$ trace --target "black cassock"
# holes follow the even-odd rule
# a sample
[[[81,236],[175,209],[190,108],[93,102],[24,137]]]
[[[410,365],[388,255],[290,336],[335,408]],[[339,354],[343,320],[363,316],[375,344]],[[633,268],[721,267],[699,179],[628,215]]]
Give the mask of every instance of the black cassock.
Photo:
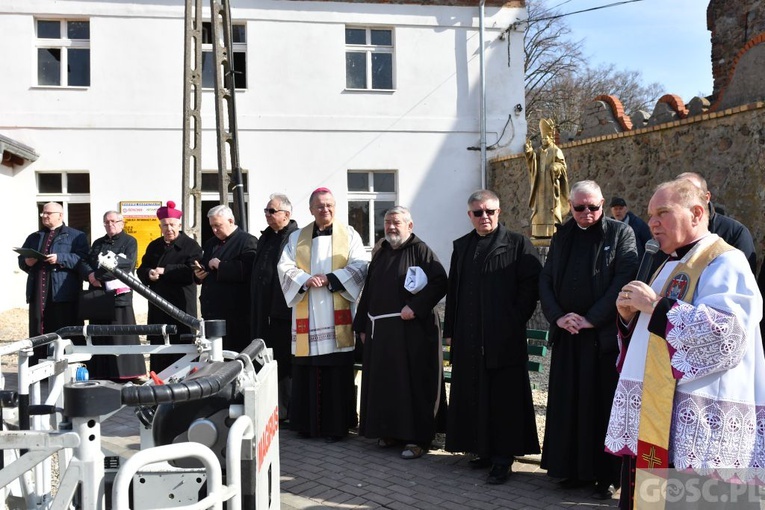
[[[452,259],[450,291],[454,293],[447,301],[447,334],[452,333],[452,373],[447,433],[445,449],[452,452],[469,452],[497,463],[512,463],[513,456],[540,453],[527,364],[525,325],[535,306],[540,266],[530,242],[500,226],[493,234],[481,238],[474,232],[456,241]],[[518,344],[512,349],[499,350],[499,344]]]
[[[180,231],[174,243],[168,245],[162,237],[154,240],[148,245],[137,274],[141,281],[162,297],[175,306],[193,317],[197,317],[197,291],[193,275],[193,263],[202,258],[202,249],[196,241]],[[181,343],[180,336],[191,332],[190,328],[172,317],[154,305],[149,304],[147,324],[168,324],[177,326],[177,334],[169,336],[172,344]],[[150,365],[152,371],[159,373],[179,358],[180,354],[152,354]],[[155,281],[149,280],[149,271],[158,267],[164,268],[164,273]],[[147,337],[152,345],[162,345],[165,339],[159,335],[152,335]],[[188,339],[182,343],[188,343],[192,340]]]
[[[383,241],[370,266],[354,323],[354,330],[366,333],[363,356],[360,434],[370,438],[391,438],[428,448],[435,434],[437,403],[445,406],[445,399],[440,398],[442,387],[442,367],[439,354],[441,349],[440,330],[434,308],[447,291],[447,278],[444,268],[427,245],[413,235],[398,249],[394,250],[387,241]],[[404,288],[407,269],[418,265],[427,275],[428,284],[414,295]],[[405,321],[399,317],[381,318],[372,321],[368,315],[375,316],[400,313],[406,304],[415,312],[415,319]]]
[[[86,273],[94,272],[95,277],[101,282],[103,288],[107,282],[116,279],[112,274],[98,266],[98,256],[110,251],[118,255],[117,259],[119,268],[128,273],[134,271],[137,255],[137,240],[123,231],[111,238],[104,236],[98,239],[93,243],[88,258],[82,262]],[[146,367],[143,354],[124,354],[119,356],[109,355],[101,355],[93,356],[87,364],[91,379],[98,379],[127,380],[146,375]],[[90,324],[131,325],[136,324],[132,301],[133,291],[128,291],[115,296],[115,316],[113,320],[106,322],[90,320]],[[140,345],[139,335],[128,335],[96,336],[92,338],[93,345]]]

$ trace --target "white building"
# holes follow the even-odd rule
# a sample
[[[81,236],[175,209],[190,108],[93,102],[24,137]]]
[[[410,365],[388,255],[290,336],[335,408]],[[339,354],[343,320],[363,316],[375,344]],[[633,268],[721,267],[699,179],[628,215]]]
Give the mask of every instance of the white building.
[[[261,210],[272,192],[285,192],[294,204],[293,218],[302,226],[311,221],[306,200],[313,189],[323,185],[335,192],[338,220],[371,226],[364,232],[371,247],[384,210],[395,202],[412,208],[416,231],[448,265],[452,240],[471,229],[464,200],[481,185],[481,86],[480,9],[478,1],[351,1],[231,0],[235,30],[235,63],[244,70],[236,96],[241,164],[247,175],[250,232],[257,233],[266,226]],[[0,262],[3,272],[0,311],[24,305],[25,273],[19,270],[13,249],[38,227],[38,207],[51,199],[65,203],[67,224],[90,231],[90,241],[102,235],[101,214],[125,201],[181,201],[184,0],[3,0],[0,4],[0,99],[0,153],[0,201],[5,205]],[[523,1],[486,1],[484,21],[486,137],[492,155],[521,152],[525,138],[522,30],[507,30],[514,22],[527,16]],[[203,92],[203,172],[217,172],[213,91]],[[219,198],[212,188],[204,197],[212,206]]]

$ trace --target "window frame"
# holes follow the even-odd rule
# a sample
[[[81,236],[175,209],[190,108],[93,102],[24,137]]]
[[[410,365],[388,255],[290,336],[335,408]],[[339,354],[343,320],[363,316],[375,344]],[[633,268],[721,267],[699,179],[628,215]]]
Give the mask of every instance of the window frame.
[[[235,87],[235,91],[246,91],[249,87],[249,83],[247,70],[248,64],[247,44],[248,38],[247,23],[243,21],[237,22],[232,22],[232,33],[235,27],[243,27],[244,42],[237,42],[233,41],[233,32],[232,35],[232,45],[230,58],[233,65],[235,62],[236,54],[240,54],[244,55],[244,69],[235,68],[236,73],[242,73],[245,83],[244,87]],[[202,90],[209,91],[214,90],[214,75],[213,78],[213,84],[209,86],[204,86],[205,68],[205,54],[209,54],[213,66],[214,64],[213,46],[212,42],[202,42],[202,57],[201,68]],[[203,35],[206,27],[207,32],[212,39],[212,20],[203,21]]]
[[[86,89],[92,86],[91,32],[90,18],[59,18],[35,17],[34,21],[35,43],[35,87],[46,87],[80,89]],[[40,84],[40,50],[60,49],[59,72],[59,84]],[[88,54],[87,85],[69,85],[69,50],[87,50]],[[68,26],[69,22],[88,22],[89,39],[70,39],[68,35]],[[60,26],[59,38],[39,38],[39,24],[41,22],[58,22]]]
[[[90,240],[90,222],[92,218],[92,213],[90,210],[91,198],[90,181],[91,173],[84,170],[69,170],[65,171],[51,170],[35,171],[35,182],[37,190],[36,201],[40,210],[45,203],[52,202],[62,203],[64,211],[64,218],[66,218],[66,224],[83,231],[87,234]],[[40,192],[40,174],[61,175],[61,192]],[[70,213],[69,209],[71,204],[87,204],[89,212],[87,220],[84,225],[70,225]],[[71,174],[86,174],[88,177],[88,193],[75,193],[69,191],[68,176]],[[38,219],[39,227],[42,228],[42,223]]]
[[[391,202],[395,205],[398,204],[398,172],[393,169],[365,170],[353,169],[355,170],[348,170],[347,174],[367,174],[367,190],[363,191],[355,191],[348,189],[347,192],[348,211],[350,216],[350,202],[367,202],[368,205],[369,217],[367,218],[368,238],[364,239],[363,232],[358,232],[362,238],[365,248],[371,250],[379,240],[375,238],[375,202]],[[374,174],[392,174],[393,178],[393,191],[375,191]],[[350,223],[350,217],[345,220]]]
[[[346,30],[365,30],[365,44],[349,44],[345,38],[344,43],[344,52],[346,65],[345,82],[345,90],[357,92],[392,92],[396,90],[396,75],[395,71],[396,67],[395,52],[396,45],[394,28],[389,26],[370,26],[344,25],[344,35]],[[365,56],[365,88],[348,87],[348,53],[363,53]],[[391,88],[374,88],[373,63],[373,54],[387,54],[391,55],[390,67],[391,83]],[[390,31],[391,42],[390,46],[384,45],[372,44],[372,31],[376,30],[381,31]]]

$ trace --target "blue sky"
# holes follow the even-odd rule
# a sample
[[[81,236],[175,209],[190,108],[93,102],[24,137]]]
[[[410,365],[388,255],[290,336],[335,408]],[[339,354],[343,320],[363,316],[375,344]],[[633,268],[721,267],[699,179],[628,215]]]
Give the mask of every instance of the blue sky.
[[[687,103],[696,95],[708,96],[712,93],[711,49],[710,34],[706,26],[706,11],[709,0],[642,0],[635,2],[572,15],[564,18],[571,29],[570,37],[574,40],[584,40],[583,52],[593,64],[606,63],[615,65],[617,69],[641,71],[644,83],[659,82],[664,93],[678,94]],[[557,7],[560,12],[565,13],[616,3],[621,0],[547,0],[549,7]]]

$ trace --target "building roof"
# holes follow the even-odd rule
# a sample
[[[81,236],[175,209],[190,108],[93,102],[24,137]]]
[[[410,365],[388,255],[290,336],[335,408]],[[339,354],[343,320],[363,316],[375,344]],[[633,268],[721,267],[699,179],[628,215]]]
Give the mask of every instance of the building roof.
[[[1,164],[12,167],[18,165],[23,165],[25,161],[32,162],[37,160],[39,155],[33,148],[0,134],[0,154],[2,154]]]

